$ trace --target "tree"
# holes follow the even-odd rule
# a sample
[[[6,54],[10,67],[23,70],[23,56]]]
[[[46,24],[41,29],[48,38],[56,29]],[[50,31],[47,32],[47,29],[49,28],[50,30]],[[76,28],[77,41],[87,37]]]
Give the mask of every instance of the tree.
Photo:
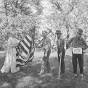
[[[22,33],[24,31],[29,31],[29,30],[32,26],[36,26],[36,36],[35,36],[38,40],[38,38],[36,37],[41,36],[41,32],[42,30],[46,30],[50,29],[50,31],[52,31],[54,35],[51,36],[49,36],[52,40],[53,42],[54,40],[55,34],[55,30],[59,29],[60,30],[62,31],[64,37],[67,38],[68,38],[74,35],[77,29],[78,28],[82,28],[84,31],[84,36],[87,40],[87,33],[86,33],[88,29],[88,11],[88,1],[86,0],[3,0],[3,6],[1,6],[5,9],[3,13],[4,15],[0,19],[1,25],[0,23],[2,34],[5,33],[6,36],[7,32],[7,31],[11,31],[13,29]],[[71,33],[73,34],[68,34]],[[51,37],[53,36],[53,38]]]

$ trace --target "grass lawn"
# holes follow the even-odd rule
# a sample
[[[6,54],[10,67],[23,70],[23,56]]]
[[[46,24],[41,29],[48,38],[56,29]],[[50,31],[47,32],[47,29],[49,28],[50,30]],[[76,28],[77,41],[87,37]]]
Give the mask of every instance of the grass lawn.
[[[21,71],[16,73],[10,74],[12,73],[4,74],[0,73],[0,88],[88,88],[88,57],[86,54],[84,57],[84,80],[81,80],[80,76],[79,75],[79,65],[78,68],[78,77],[75,79],[73,79],[73,75],[72,71],[73,71],[72,67],[71,56],[71,52],[69,51],[66,52],[65,63],[65,74],[62,76],[61,74],[61,80],[59,80],[57,79],[58,73],[58,65],[56,53],[52,53],[52,55],[50,57],[50,62],[52,70],[52,76],[48,74],[45,74],[40,76],[39,74],[41,66],[41,62],[43,53],[39,52],[35,53],[35,58],[34,58],[32,63],[30,63],[26,66],[21,68]],[[1,56],[0,59],[0,70],[3,65],[5,57]]]

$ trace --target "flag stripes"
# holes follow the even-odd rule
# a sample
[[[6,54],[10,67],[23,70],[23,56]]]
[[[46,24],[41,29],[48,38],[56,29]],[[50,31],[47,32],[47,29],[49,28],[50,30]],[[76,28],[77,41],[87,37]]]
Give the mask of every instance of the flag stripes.
[[[31,37],[27,35],[25,38],[32,46],[32,41],[31,43],[32,39]]]
[[[28,48],[30,48],[30,44],[24,37],[24,40]]]
[[[26,41],[23,40],[23,42],[22,40],[23,44],[27,47],[29,53],[29,51],[30,45],[27,45]]]
[[[34,50],[30,55],[30,60],[34,55]]]
[[[27,47],[24,43],[23,41],[20,43],[24,50],[26,54],[29,53],[29,49]]]
[[[23,47],[21,43],[19,45],[19,49],[21,49],[23,51],[27,54],[27,52],[25,48]]]
[[[17,67],[22,66],[23,66],[29,62],[32,61],[33,57],[34,59],[34,49],[35,51],[33,44],[33,39],[28,35],[26,36],[25,37],[25,38],[19,42],[17,49],[18,55],[18,59],[16,60],[17,62],[17,66],[16,64]],[[21,55],[20,53],[21,51]]]

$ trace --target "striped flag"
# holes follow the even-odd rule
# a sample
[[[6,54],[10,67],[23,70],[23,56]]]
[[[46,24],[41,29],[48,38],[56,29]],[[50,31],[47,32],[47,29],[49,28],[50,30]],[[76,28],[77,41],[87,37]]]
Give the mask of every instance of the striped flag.
[[[16,60],[17,62],[17,67],[26,65],[29,61],[30,63],[34,57],[34,52],[35,48],[34,50],[34,44],[33,39],[29,36],[31,35],[26,35],[23,40],[20,41],[17,48],[16,47],[18,59]]]

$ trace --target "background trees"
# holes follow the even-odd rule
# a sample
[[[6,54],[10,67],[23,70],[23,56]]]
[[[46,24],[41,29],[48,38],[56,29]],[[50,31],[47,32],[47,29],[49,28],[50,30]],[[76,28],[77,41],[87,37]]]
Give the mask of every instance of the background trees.
[[[8,32],[10,32],[14,30],[20,33],[21,34],[30,30],[30,28],[36,25],[36,36],[38,39],[40,35],[41,37],[41,31],[44,30],[48,30],[46,31],[50,32],[49,37],[53,40],[52,43],[53,45],[55,30],[60,29],[62,31],[63,35],[64,38],[68,38],[72,36],[73,36],[77,29],[78,28],[82,28],[84,30],[84,34],[83,34],[87,41],[88,25],[88,0],[0,0],[0,43],[2,48],[2,43],[6,41],[8,37]]]

